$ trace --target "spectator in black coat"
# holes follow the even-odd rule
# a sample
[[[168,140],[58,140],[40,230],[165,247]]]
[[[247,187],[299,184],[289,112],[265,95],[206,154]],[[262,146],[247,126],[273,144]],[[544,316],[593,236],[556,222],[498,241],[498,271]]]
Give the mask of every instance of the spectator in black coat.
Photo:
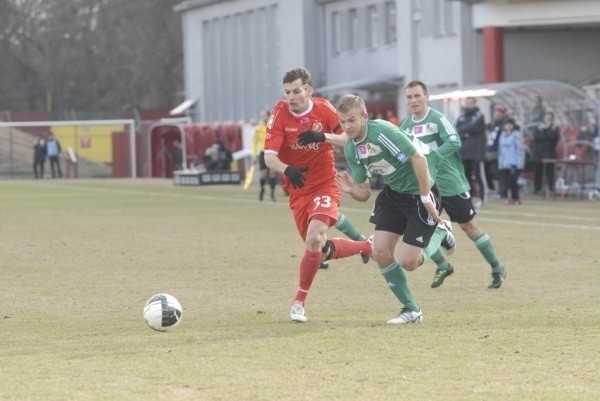
[[[477,208],[485,205],[485,198],[486,186],[484,181],[483,164],[487,143],[485,118],[477,106],[475,97],[467,97],[464,102],[463,111],[456,123],[456,127],[462,143],[460,150],[460,155],[464,165],[466,178],[471,183],[473,176],[478,185],[480,201],[474,204]]]
[[[35,178],[40,178],[41,180],[44,176],[44,170],[46,158],[46,146],[44,138],[39,134],[34,142],[33,150],[34,148],[34,154],[33,167]]]
[[[560,130],[554,123],[555,115],[551,112],[546,112],[544,116],[544,122],[538,125],[534,131],[532,155],[531,159],[534,169],[534,190],[537,195],[542,191],[543,178],[545,174],[549,191],[554,193],[555,163],[543,163],[544,159],[556,159],[556,147],[560,137]]]

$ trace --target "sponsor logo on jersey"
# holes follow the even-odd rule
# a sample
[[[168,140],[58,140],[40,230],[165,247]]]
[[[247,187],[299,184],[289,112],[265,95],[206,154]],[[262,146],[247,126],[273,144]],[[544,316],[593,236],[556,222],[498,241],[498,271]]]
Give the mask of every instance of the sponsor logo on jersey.
[[[296,143],[292,143],[290,146],[292,150],[311,150],[318,151],[319,149],[319,143],[312,143],[305,146],[301,146],[300,144]]]
[[[388,287],[393,288],[397,285],[391,282],[386,283],[388,284]]]
[[[415,241],[422,243],[423,243],[423,238],[424,237],[420,236],[416,238],[415,237]]]
[[[285,127],[285,129],[283,129],[287,132],[296,132],[299,130],[295,127]]]
[[[433,123],[427,123],[423,125],[417,125],[413,127],[412,132],[415,137],[417,137],[429,135],[439,132],[437,124]]]
[[[385,176],[393,173],[396,171],[395,167],[388,162],[384,159],[383,159],[376,162],[369,164],[367,167],[368,172]]]
[[[366,145],[362,144],[361,144],[357,146],[357,151],[359,159],[367,159],[369,155],[369,152]]]
[[[448,139],[450,141],[454,141],[454,142],[458,141],[458,136],[454,134],[453,134],[449,136]]]

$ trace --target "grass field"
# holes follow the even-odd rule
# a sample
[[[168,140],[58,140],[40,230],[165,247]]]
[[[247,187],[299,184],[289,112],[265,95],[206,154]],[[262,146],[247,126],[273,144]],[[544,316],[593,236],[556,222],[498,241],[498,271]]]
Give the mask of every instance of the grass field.
[[[289,321],[289,307],[297,285],[297,268],[303,250],[284,197],[276,203],[258,203],[256,187],[244,192],[233,186],[177,187],[167,180],[0,181],[0,400],[545,400],[598,400],[600,393],[600,202],[528,199],[518,208],[494,202],[478,215],[479,225],[491,236],[509,275],[500,290],[487,290],[490,269],[461,231],[455,230],[459,250],[450,258],[457,272],[435,291],[429,287],[434,270],[431,261],[408,275],[412,290],[424,310],[424,324],[395,327],[384,324],[401,309],[373,263],[363,265],[359,257],[332,262],[331,268],[319,272],[307,301],[308,324],[294,324]],[[145,301],[157,292],[170,292],[183,304],[183,322],[172,332],[160,333],[147,328],[140,314]],[[344,197],[343,211],[364,233],[373,230],[367,220],[371,203],[361,204]]]

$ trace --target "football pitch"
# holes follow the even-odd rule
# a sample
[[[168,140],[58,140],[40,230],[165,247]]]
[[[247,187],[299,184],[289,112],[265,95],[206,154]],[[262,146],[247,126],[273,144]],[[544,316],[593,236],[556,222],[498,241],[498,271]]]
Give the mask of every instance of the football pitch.
[[[0,400],[345,400],[545,400],[597,400],[600,394],[600,202],[572,200],[545,200],[528,196],[520,207],[491,202],[478,216],[478,223],[491,237],[508,274],[500,290],[487,290],[490,268],[456,224],[457,252],[449,258],[456,271],[439,289],[429,288],[435,270],[431,260],[406,277],[423,309],[424,323],[398,327],[385,324],[401,310],[373,262],[365,266],[358,257],[333,261],[328,269],[319,271],[307,301],[308,324],[289,322],[289,307],[296,290],[298,265],[304,249],[280,188],[277,192],[278,202],[257,202],[257,187],[244,191],[238,186],[178,187],[168,180],[46,180],[0,181]],[[182,324],[170,332],[153,331],[143,322],[142,309],[148,297],[161,292],[173,294],[183,305]],[[344,196],[342,210],[366,235],[373,230],[368,220],[374,194],[368,203],[358,203]],[[344,236],[332,228],[328,236]]]

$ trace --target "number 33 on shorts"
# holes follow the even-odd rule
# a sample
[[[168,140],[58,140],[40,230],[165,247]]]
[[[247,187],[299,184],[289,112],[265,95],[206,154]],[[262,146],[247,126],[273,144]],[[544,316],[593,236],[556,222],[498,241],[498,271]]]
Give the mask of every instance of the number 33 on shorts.
[[[330,196],[318,196],[313,199],[314,205],[314,210],[321,208],[329,209],[332,205],[331,198]]]

